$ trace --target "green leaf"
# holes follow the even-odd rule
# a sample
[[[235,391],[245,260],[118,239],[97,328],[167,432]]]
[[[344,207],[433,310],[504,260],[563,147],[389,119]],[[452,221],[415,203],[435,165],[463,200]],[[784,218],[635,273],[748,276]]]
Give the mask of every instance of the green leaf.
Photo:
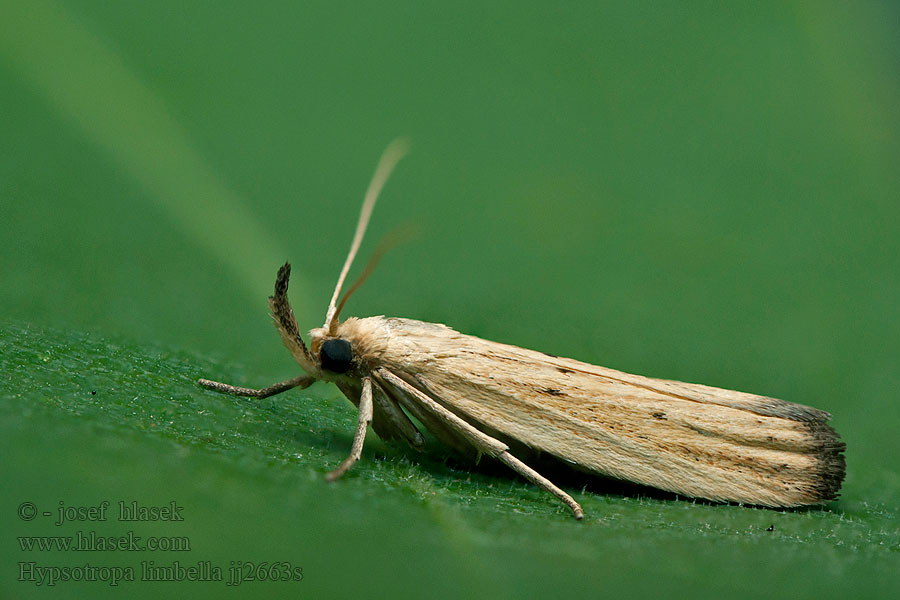
[[[219,565],[226,580],[233,561],[288,562],[303,568],[302,582],[244,582],[271,592],[345,596],[381,590],[429,590],[428,594],[511,597],[572,586],[612,593],[663,593],[688,581],[704,581],[704,590],[757,596],[765,590],[874,597],[891,590],[900,558],[900,540],[895,511],[853,500],[801,511],[778,511],[650,497],[640,490],[604,490],[594,477],[581,480],[599,492],[572,490],[588,516],[579,524],[548,495],[500,470],[458,467],[437,447],[418,457],[411,449],[384,444],[370,435],[363,459],[343,479],[328,485],[321,475],[346,456],[354,423],[353,408],[323,384],[263,400],[235,399],[195,387],[196,377],[250,379],[245,369],[159,348],[112,342],[94,335],[7,324],[0,335],[0,367],[6,386],[0,411],[5,544],[1,555],[7,570],[24,561],[44,566],[131,565],[139,579],[141,562]],[[171,536],[189,539],[190,552],[24,552],[13,538],[24,536],[73,536],[80,532],[104,536]],[[160,582],[121,582],[118,590],[103,582],[58,582],[60,592],[103,595],[126,591],[151,596],[164,590]],[[149,506],[180,505],[183,522],[119,522],[119,501]],[[57,526],[60,502],[69,508],[98,506],[110,502],[107,521],[69,521]],[[194,582],[185,591],[214,598],[225,588],[223,582]],[[12,517],[25,501],[52,515],[27,521]],[[20,592],[35,583],[8,582],[4,588]]]

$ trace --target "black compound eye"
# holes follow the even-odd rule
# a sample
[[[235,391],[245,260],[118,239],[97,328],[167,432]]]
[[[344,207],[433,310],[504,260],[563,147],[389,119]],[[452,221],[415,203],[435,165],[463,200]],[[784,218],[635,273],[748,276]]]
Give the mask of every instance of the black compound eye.
[[[338,338],[333,338],[323,342],[320,351],[320,360],[322,368],[331,372],[340,374],[345,373],[351,368],[351,362],[353,357],[352,346],[348,341]]]

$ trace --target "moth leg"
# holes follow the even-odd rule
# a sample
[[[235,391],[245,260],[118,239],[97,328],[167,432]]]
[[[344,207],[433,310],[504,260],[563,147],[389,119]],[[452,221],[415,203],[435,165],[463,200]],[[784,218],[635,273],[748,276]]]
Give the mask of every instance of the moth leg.
[[[326,481],[334,481],[346,473],[354,463],[358,461],[361,455],[366,433],[373,416],[372,383],[371,378],[367,377],[363,379],[362,392],[360,397],[357,429],[353,441],[350,454],[338,467],[326,475]]]
[[[382,380],[379,387],[389,395],[421,423],[442,443],[463,456],[477,461],[481,453],[465,438],[458,433],[433,413],[427,410],[414,400],[403,390],[393,386],[386,385]]]
[[[302,375],[289,380],[277,383],[262,389],[256,389],[240,387],[204,379],[199,379],[197,383],[201,386],[208,389],[219,392],[237,396],[261,398],[266,398],[296,387],[304,389],[310,386],[316,379],[307,375]]]
[[[407,393],[420,402],[422,406],[444,421],[475,446],[478,451],[498,459],[531,482],[554,495],[571,509],[575,518],[579,520],[583,518],[583,510],[573,498],[546,478],[509,453],[508,446],[496,439],[482,432],[410,384],[386,369],[380,368],[374,372],[378,377]]]
[[[373,413],[372,428],[379,437],[386,441],[398,439],[405,439],[412,448],[421,451],[425,443],[425,439],[416,427],[403,412],[395,400],[388,395],[387,390],[378,385],[373,385]],[[357,384],[339,381],[335,383],[348,400],[358,409],[361,392],[361,382]]]

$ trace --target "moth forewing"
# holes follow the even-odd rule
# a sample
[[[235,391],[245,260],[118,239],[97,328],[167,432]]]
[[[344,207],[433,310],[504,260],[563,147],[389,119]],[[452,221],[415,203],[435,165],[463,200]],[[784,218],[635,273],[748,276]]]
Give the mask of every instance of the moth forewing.
[[[593,472],[699,498],[776,507],[807,505],[835,498],[844,474],[843,444],[827,423],[828,414],[816,409],[771,398],[705,386],[642,377],[461,334],[445,326],[406,319],[377,317],[346,320],[337,331],[358,349],[361,362],[386,369],[480,430],[495,432]]]

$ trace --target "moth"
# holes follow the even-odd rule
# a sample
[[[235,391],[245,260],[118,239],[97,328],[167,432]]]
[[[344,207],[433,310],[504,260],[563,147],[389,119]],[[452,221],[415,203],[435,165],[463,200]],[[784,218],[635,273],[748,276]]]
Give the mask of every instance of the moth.
[[[625,480],[694,498],[771,507],[791,507],[821,503],[836,498],[845,474],[844,444],[828,422],[830,415],[818,409],[773,398],[696,384],[644,377],[462,334],[446,326],[403,318],[374,317],[338,319],[345,302],[370,273],[380,253],[376,254],[363,274],[338,303],[341,289],[360,245],[377,197],[397,162],[406,152],[405,142],[396,141],[385,150],[366,193],[355,234],[326,313],[324,325],[309,332],[309,346],[304,342],[287,297],[291,264],[280,267],[269,304],[277,331],[305,374],[262,389],[250,389],[202,379],[197,382],[205,388],[240,396],[263,398],[294,388],[304,389],[317,380],[333,383],[358,409],[358,421],[349,456],[325,477],[335,481],[359,459],[369,425],[383,440],[404,440],[417,450],[426,442],[413,418],[445,445],[466,454],[491,456],[565,503],[577,519],[583,518],[582,508],[571,496],[517,457],[514,448],[544,452],[589,473]]]

